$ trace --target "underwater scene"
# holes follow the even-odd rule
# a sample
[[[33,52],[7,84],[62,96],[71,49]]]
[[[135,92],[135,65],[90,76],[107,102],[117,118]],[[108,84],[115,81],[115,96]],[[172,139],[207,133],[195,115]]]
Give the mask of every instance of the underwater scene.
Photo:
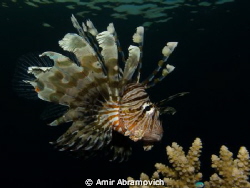
[[[250,145],[249,137],[250,127],[249,109],[250,103],[250,35],[250,2],[242,0],[164,0],[143,1],[139,0],[94,0],[90,1],[72,0],[9,0],[0,2],[1,38],[1,101],[1,160],[2,164],[1,187],[54,187],[131,187],[208,188],[245,188],[250,187],[249,175],[250,169],[250,161],[249,157]]]

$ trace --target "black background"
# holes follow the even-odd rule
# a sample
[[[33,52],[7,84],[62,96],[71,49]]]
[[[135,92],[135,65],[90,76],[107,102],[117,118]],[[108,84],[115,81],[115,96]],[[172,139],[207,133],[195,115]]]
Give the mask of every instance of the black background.
[[[179,45],[169,59],[169,64],[176,66],[175,71],[162,82],[148,91],[153,101],[157,101],[173,94],[184,91],[190,91],[189,95],[175,100],[171,104],[179,111],[175,116],[163,116],[164,137],[162,141],[154,147],[152,151],[144,152],[139,144],[135,144],[133,154],[130,160],[125,163],[113,163],[100,159],[93,159],[86,161],[74,158],[62,152],[55,151],[48,142],[56,139],[65,130],[66,126],[55,128],[49,127],[39,118],[47,103],[40,101],[32,101],[21,98],[12,90],[11,82],[18,57],[29,52],[50,50],[60,52],[58,41],[68,32],[75,32],[70,21],[70,17],[74,10],[66,9],[63,4],[44,5],[39,8],[28,7],[18,8],[18,4],[13,4],[7,8],[1,7],[0,15],[1,23],[0,35],[1,73],[1,90],[0,94],[1,118],[0,136],[1,140],[0,158],[2,163],[0,168],[3,181],[9,188],[13,185],[20,187],[85,187],[84,181],[88,178],[95,179],[126,179],[129,175],[137,179],[142,171],[150,175],[154,172],[154,163],[159,162],[167,164],[165,147],[173,142],[180,144],[186,151],[196,137],[200,137],[203,143],[202,162],[201,170],[206,181],[214,170],[210,167],[212,154],[218,154],[221,145],[226,145],[236,155],[240,146],[244,145],[250,149],[249,137],[250,75],[250,35],[250,26],[249,3],[241,0],[213,7],[197,8],[198,13],[190,13],[191,7],[180,7],[172,11],[173,20],[163,23],[155,23],[146,29],[145,38],[143,69],[144,78],[151,72],[161,57],[161,50],[167,41],[178,41]],[[143,18],[139,16],[128,16],[128,20],[121,20],[108,17],[111,14],[104,9],[91,19],[100,31],[105,29],[109,22],[113,21],[125,52],[130,43],[131,39],[136,27],[143,23]],[[43,22],[50,23],[54,28],[41,26]],[[78,21],[84,19],[78,17]]]

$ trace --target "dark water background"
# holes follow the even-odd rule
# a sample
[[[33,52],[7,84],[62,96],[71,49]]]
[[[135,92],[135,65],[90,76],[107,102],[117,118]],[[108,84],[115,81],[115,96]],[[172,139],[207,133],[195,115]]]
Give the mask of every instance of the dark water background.
[[[48,142],[56,139],[66,129],[65,125],[59,128],[49,127],[39,118],[46,104],[41,101],[31,101],[18,97],[11,87],[11,82],[17,60],[20,56],[29,52],[50,50],[60,52],[58,42],[66,33],[75,31],[71,24],[70,17],[74,10],[66,9],[63,4],[57,4],[45,5],[38,8],[28,7],[18,8],[16,3],[7,8],[1,7],[0,14],[1,27],[0,32],[1,80],[1,127],[0,131],[1,145],[0,153],[1,167],[0,185],[5,182],[8,188],[13,186],[20,187],[85,187],[84,181],[88,178],[95,179],[125,179],[129,176],[139,178],[139,173],[144,172],[150,175],[154,172],[154,163],[159,162],[167,164],[165,147],[173,142],[180,144],[186,151],[196,137],[201,138],[203,145],[201,170],[205,181],[215,171],[210,167],[212,154],[218,154],[221,145],[225,145],[236,155],[240,146],[245,146],[250,150],[249,136],[250,132],[250,117],[249,113],[250,99],[250,46],[250,26],[249,1],[238,0],[234,2],[221,5],[213,9],[208,8],[192,14],[186,9],[181,7],[175,10],[173,19],[164,23],[153,24],[146,30],[145,39],[143,69],[144,76],[149,74],[161,57],[161,50],[166,41],[178,41],[179,45],[168,61],[178,68],[161,83],[149,90],[152,100],[156,101],[178,92],[189,91],[191,95],[175,100],[172,104],[179,112],[174,116],[162,116],[165,134],[163,140],[154,147],[152,151],[144,152],[139,144],[135,144],[134,152],[129,162],[118,164],[99,159],[94,159],[86,161],[74,158],[62,152],[55,151]],[[109,12],[103,10],[91,19],[100,31],[105,29],[109,22],[113,21],[124,50],[129,46],[134,29],[144,21],[142,17],[128,16],[128,20],[113,19],[109,17]],[[53,27],[43,27],[42,22],[50,23]],[[78,21],[84,19],[78,17]]]

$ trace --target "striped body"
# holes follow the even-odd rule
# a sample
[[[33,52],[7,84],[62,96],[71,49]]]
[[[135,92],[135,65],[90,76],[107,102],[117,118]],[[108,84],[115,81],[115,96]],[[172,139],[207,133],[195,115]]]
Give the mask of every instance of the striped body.
[[[29,66],[27,72],[33,75],[34,79],[23,81],[33,86],[40,99],[69,107],[67,112],[62,116],[50,123],[51,127],[68,122],[73,122],[68,130],[53,143],[60,150],[66,150],[74,152],[84,157],[88,157],[94,155],[100,151],[107,151],[106,153],[111,154],[111,160],[119,159],[122,160],[126,159],[131,153],[131,147],[129,144],[129,139],[133,141],[143,140],[145,150],[150,150],[154,142],[161,140],[163,133],[161,122],[159,119],[161,112],[167,113],[170,108],[164,108],[152,103],[149,98],[146,89],[152,86],[163,78],[175,68],[169,64],[164,68],[166,61],[178,43],[173,42],[169,43],[163,48],[163,59],[159,61],[158,66],[146,80],[140,82],[140,72],[142,63],[143,27],[138,27],[136,32],[133,37],[133,42],[137,44],[128,48],[129,53],[126,61],[117,37],[113,24],[109,24],[107,30],[100,33],[96,30],[91,21],[89,21],[81,27],[76,20],[72,15],[72,20],[74,27],[78,30],[79,35],[69,33],[65,35],[63,39],[59,41],[59,45],[65,50],[74,54],[76,61],[74,61],[68,57],[55,52],[45,52],[39,56],[42,59],[47,57],[53,61],[54,65],[50,67],[42,66]],[[118,62],[118,55],[120,55],[122,62]],[[154,78],[156,74],[160,74],[159,78]]]
[[[121,100],[120,119],[120,125],[125,131],[121,132],[126,136],[130,136],[129,137],[132,141],[145,140],[149,142],[153,142],[161,140],[162,135],[163,131],[159,117],[160,114],[158,109],[151,102],[148,95],[145,90],[145,86],[138,84],[129,84],[126,88],[125,92],[124,92]]]

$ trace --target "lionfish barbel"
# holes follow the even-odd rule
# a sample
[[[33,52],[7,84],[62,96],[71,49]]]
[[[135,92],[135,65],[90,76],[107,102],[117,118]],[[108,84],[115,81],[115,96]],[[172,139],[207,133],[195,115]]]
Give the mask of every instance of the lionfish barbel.
[[[158,63],[158,66],[148,78],[140,83],[140,72],[142,64],[142,53],[144,29],[142,26],[138,27],[133,37],[133,41],[136,45],[130,45],[128,49],[129,54],[126,61],[122,50],[114,27],[112,23],[109,24],[106,31],[99,33],[90,20],[80,26],[73,14],[71,18],[74,27],[76,28],[79,34],[67,33],[59,43],[63,50],[73,53],[77,63],[68,57],[58,53],[49,51],[45,52],[40,55],[41,58],[45,56],[49,57],[54,63],[52,67],[29,66],[27,72],[35,77],[35,79],[22,81],[33,86],[37,94],[40,99],[69,107],[63,115],[52,122],[48,125],[55,126],[68,122],[73,122],[67,131],[56,140],[53,144],[62,151],[66,150],[75,152],[79,155],[87,158],[101,151],[105,153],[111,154],[111,160],[116,160],[118,157],[121,161],[127,159],[131,152],[131,147],[129,143],[129,139],[135,142],[141,139],[145,150],[150,150],[155,142],[160,141],[163,135],[163,130],[159,115],[166,113],[175,114],[175,109],[171,107],[163,107],[165,103],[178,96],[184,96],[186,92],[177,94],[154,104],[150,100],[146,90],[154,85],[174,70],[174,66],[165,63],[177,45],[177,42],[168,42],[162,51],[163,57]],[[155,79],[156,74],[161,75]]]

